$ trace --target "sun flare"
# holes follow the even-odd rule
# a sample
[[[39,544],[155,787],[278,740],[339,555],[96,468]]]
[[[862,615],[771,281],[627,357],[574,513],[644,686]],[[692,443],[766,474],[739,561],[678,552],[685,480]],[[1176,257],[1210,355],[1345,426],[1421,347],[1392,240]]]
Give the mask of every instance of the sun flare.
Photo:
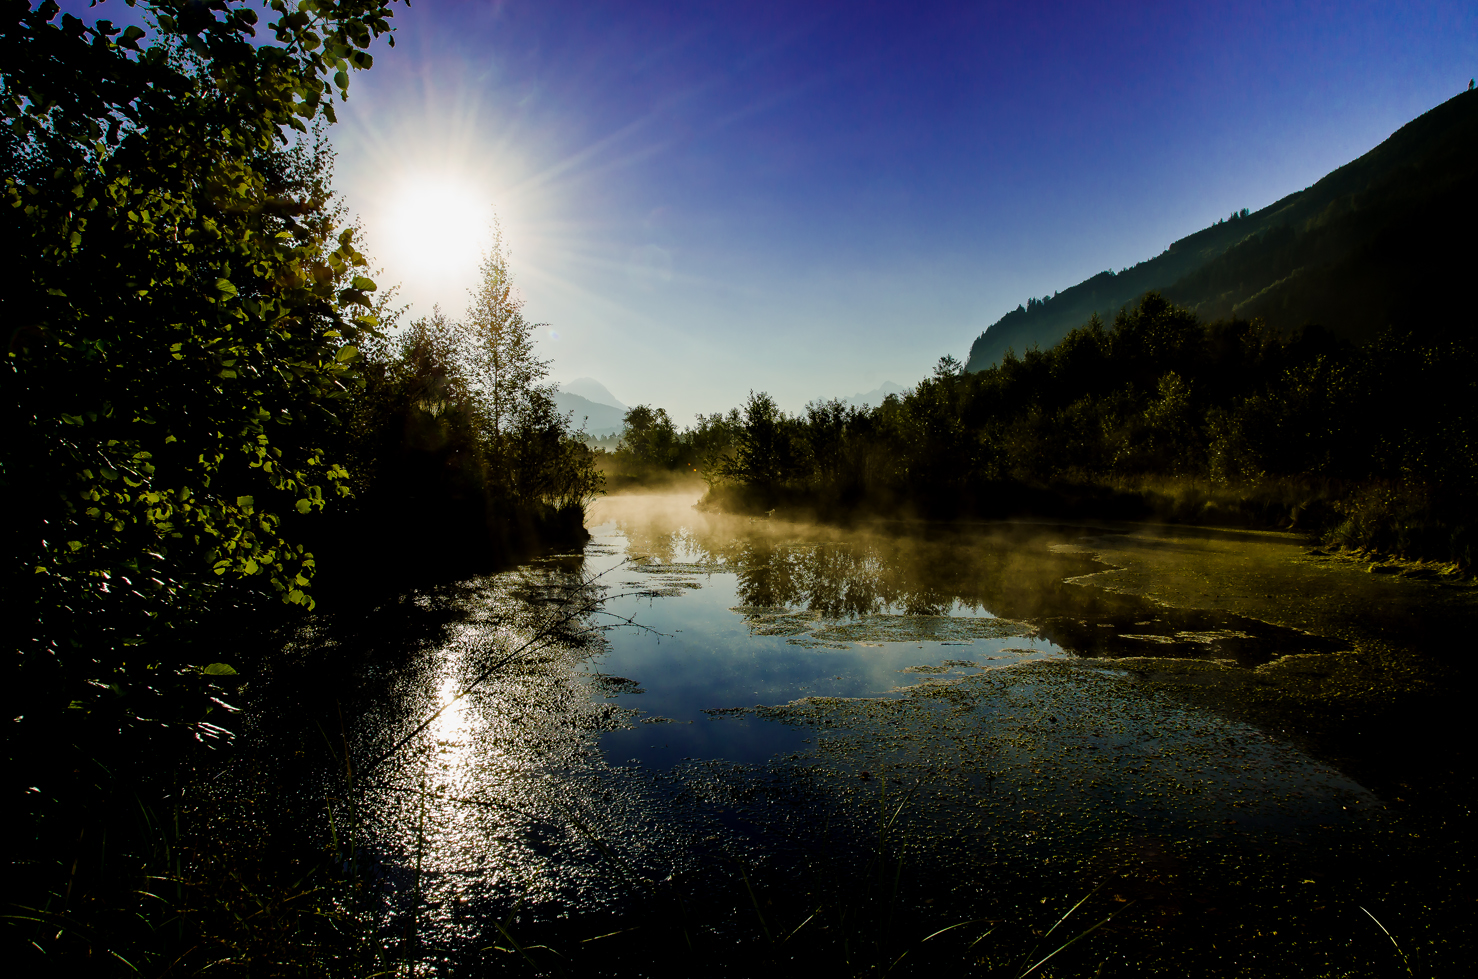
[[[484,194],[469,181],[445,175],[424,174],[404,180],[391,196],[390,204],[383,220],[387,262],[395,269],[412,276],[443,276],[476,264],[482,249],[487,247],[492,213]]]

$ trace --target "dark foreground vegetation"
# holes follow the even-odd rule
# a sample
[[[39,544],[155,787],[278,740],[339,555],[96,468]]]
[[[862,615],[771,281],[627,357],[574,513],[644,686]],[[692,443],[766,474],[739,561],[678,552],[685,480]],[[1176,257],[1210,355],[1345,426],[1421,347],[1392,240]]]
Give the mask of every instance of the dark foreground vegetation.
[[[373,0],[264,5],[182,2],[139,3],[151,29],[85,23],[49,2],[0,4],[0,193],[3,197],[7,341],[0,391],[8,435],[0,452],[0,491],[7,502],[0,601],[6,628],[4,807],[14,827],[5,839],[4,958],[26,974],[319,972],[335,965],[357,974],[352,957],[367,949],[330,858],[331,831],[273,838],[256,806],[271,786],[226,798],[203,787],[224,760],[240,681],[261,674],[276,629],[326,597],[333,601],[511,559],[545,542],[583,540],[583,506],[599,485],[587,451],[554,410],[497,242],[483,265],[483,284],[463,322],[436,315],[387,338],[393,319],[330,187],[332,158],[322,134],[353,71],[371,67],[370,44],[390,30],[391,5]]]
[[[1095,318],[1048,351],[1031,350],[984,371],[966,373],[950,357],[912,391],[871,409],[819,401],[792,417],[764,393],[752,395],[743,409],[705,418],[679,433],[662,412],[633,411],[619,459],[625,473],[701,471],[712,487],[708,503],[756,512],[782,507],[825,519],[902,515],[937,519],[1014,517],[1153,519],[1308,530],[1346,547],[1470,567],[1474,556],[1473,506],[1478,500],[1478,354],[1469,335],[1455,329],[1420,336],[1395,329],[1360,347],[1317,327],[1279,334],[1258,320],[1209,323],[1151,293],[1106,325]]]
[[[592,453],[556,407],[545,379],[549,364],[533,355],[531,332],[514,294],[501,241],[497,241],[482,267],[483,279],[465,319],[457,322],[438,310],[399,329],[382,302],[378,331],[362,340],[357,383],[324,439],[345,462],[350,502],[316,521],[302,521],[308,542],[321,542],[323,584],[328,590],[373,591],[427,580],[428,572],[447,580],[551,545],[583,542],[585,508],[603,485]]]

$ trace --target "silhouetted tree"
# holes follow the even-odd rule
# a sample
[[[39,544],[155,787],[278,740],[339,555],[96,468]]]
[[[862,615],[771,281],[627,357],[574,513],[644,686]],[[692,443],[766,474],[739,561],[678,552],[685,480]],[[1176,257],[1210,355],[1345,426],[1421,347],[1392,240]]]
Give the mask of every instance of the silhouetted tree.
[[[512,417],[527,407],[529,398],[549,372],[549,361],[538,358],[534,351],[532,334],[541,324],[527,322],[522,315],[523,300],[515,291],[509,266],[509,255],[499,227],[495,226],[490,246],[480,265],[480,281],[462,328],[466,369],[492,441],[499,445],[507,434]]]

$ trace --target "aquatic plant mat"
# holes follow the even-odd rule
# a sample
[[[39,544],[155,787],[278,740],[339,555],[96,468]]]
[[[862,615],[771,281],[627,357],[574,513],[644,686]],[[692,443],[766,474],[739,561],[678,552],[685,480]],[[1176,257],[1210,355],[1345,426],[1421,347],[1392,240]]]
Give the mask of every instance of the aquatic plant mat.
[[[1183,540],[1168,551],[1217,577],[1232,598],[1195,607],[1146,600],[1143,591],[1174,591],[1156,568],[1125,555],[1119,576],[1141,575],[1136,587],[1105,591],[1102,530],[1055,530],[942,542],[737,522],[690,512],[607,523],[583,552],[315,625],[257,682],[249,756],[290,786],[276,819],[310,834],[335,812],[335,853],[354,880],[387,970],[417,975],[714,973],[921,974],[1032,975],[1343,975],[1464,974],[1472,946],[1472,872],[1462,786],[1427,790],[1451,755],[1401,778],[1353,729],[1388,732],[1410,704],[1436,705],[1446,676],[1390,639],[1350,625],[1311,631],[1298,620],[1327,614],[1316,588],[1295,614],[1269,613],[1289,581],[1327,572],[1294,541],[1264,540],[1222,555],[1288,560],[1230,572]],[[1412,582],[1404,597],[1463,622],[1470,595]],[[547,623],[595,593],[604,599],[552,630]]]

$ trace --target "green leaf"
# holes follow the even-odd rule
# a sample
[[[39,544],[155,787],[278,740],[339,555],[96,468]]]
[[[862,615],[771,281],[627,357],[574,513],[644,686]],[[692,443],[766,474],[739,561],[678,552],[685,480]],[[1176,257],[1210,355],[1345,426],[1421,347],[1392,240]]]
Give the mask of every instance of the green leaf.
[[[377,287],[375,283],[369,278],[362,276],[355,276],[352,281],[352,288],[359,291],[370,292],[376,291]]]
[[[238,675],[238,671],[228,664],[218,662],[207,665],[200,670],[202,674],[213,676],[233,676]]]
[[[30,481],[38,492],[17,517],[23,542],[16,564],[35,585],[37,608],[84,608],[88,614],[35,616],[35,641],[65,660],[67,675],[105,685],[115,665],[89,656],[95,609],[119,647],[163,645],[173,623],[189,621],[200,604],[248,576],[313,607],[303,588],[313,569],[301,546],[277,539],[289,506],[312,513],[324,498],[300,485],[326,465],[304,440],[319,433],[325,411],[339,411],[360,379],[345,367],[359,352],[342,349],[370,308],[373,283],[361,275],[353,304],[335,305],[332,293],[369,268],[326,195],[288,201],[280,189],[318,180],[331,193],[329,160],[315,147],[301,157],[270,152],[271,138],[327,120],[334,91],[372,61],[351,48],[389,32],[385,4],[342,0],[138,2],[154,14],[147,27],[85,22],[48,0],[6,6],[21,33],[5,40],[0,127],[19,145],[40,147],[0,188],[9,215],[15,294],[30,293],[47,307],[12,338],[6,397],[24,424],[7,443],[3,478]],[[273,29],[248,42],[263,5]],[[158,722],[189,721],[183,700]],[[226,663],[189,669],[229,677]]]
[[[359,351],[354,345],[346,345],[339,350],[336,356],[336,360],[342,363],[353,361],[359,357]]]

